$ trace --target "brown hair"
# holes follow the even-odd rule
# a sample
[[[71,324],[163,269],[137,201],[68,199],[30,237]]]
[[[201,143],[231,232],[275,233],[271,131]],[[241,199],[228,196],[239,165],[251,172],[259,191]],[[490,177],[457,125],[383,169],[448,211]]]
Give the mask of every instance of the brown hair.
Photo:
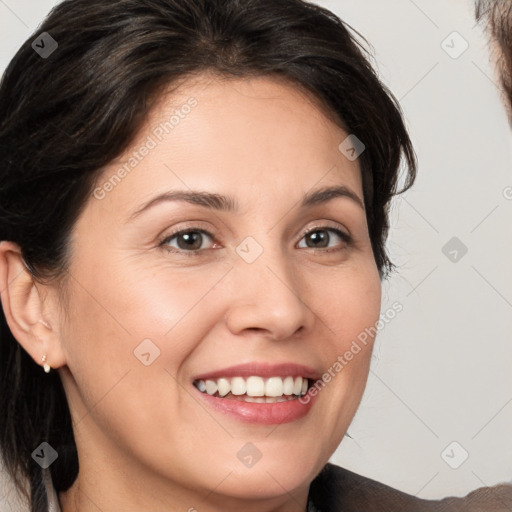
[[[501,84],[504,90],[509,109],[509,116],[512,121],[512,2],[503,0],[477,0],[475,10],[476,19],[480,22],[484,24],[491,38],[492,48],[492,53],[497,65]]]

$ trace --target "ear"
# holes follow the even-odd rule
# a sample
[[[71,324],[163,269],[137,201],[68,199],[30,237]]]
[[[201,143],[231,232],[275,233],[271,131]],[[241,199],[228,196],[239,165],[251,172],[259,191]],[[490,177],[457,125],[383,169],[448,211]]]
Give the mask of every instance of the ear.
[[[37,364],[43,366],[42,358],[46,354],[46,362],[53,369],[63,366],[66,362],[60,341],[58,328],[59,324],[57,297],[54,290],[50,290],[47,286],[38,283],[28,269],[23,259],[20,247],[15,243],[3,240],[0,244],[0,280],[1,302],[8,326],[16,339]]]

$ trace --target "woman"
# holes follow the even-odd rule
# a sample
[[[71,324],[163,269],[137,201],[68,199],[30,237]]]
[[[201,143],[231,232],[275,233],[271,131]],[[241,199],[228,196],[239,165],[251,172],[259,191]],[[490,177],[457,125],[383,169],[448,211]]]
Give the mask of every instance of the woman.
[[[344,435],[360,402],[368,373],[373,337],[351,352],[355,340],[379,321],[381,281],[393,267],[385,251],[389,201],[398,191],[399,165],[405,163],[404,190],[412,184],[416,169],[414,153],[396,101],[379,80],[345,25],[327,10],[296,0],[68,0],[57,6],[9,64],[0,88],[0,147],[5,155],[0,178],[0,281],[3,315],[1,321],[1,448],[7,469],[21,490],[28,480],[30,511],[147,510],[247,511],[438,510],[437,504],[418,499],[326,463]]]

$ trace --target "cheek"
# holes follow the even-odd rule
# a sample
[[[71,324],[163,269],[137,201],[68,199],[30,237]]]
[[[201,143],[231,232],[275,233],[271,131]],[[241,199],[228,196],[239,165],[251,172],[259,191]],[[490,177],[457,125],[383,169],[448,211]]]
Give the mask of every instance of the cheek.
[[[366,346],[371,348],[374,336],[374,328],[378,322],[381,304],[381,282],[375,265],[369,264],[349,272],[333,273],[330,279],[324,280],[324,285],[316,288],[318,313],[322,318],[329,329],[328,334],[332,335],[332,345],[338,355],[349,349],[354,342],[358,342],[362,347]]]
[[[201,303],[226,271],[222,268],[217,268],[207,272],[190,269],[149,268],[145,269],[135,266],[131,267],[131,272],[118,272],[119,265],[102,265],[102,270],[91,272],[88,278],[86,272],[82,272],[82,281],[87,285],[77,286],[73,293],[73,306],[72,330],[74,340],[78,334],[83,340],[86,332],[91,343],[74,348],[80,351],[81,357],[95,345],[94,351],[99,351],[105,355],[113,355],[119,350],[118,357],[128,356],[143,339],[152,337],[159,340],[172,338],[179,333],[183,324],[188,322],[189,317],[201,310],[202,316],[206,312]]]
[[[379,275],[372,261],[368,258],[368,264],[350,272],[334,273],[329,280],[322,280],[323,287],[315,286],[316,303],[311,293],[313,303],[317,304],[315,311],[325,325],[326,338],[324,343],[317,345],[317,350],[322,353],[324,364],[324,372],[319,380],[313,384],[314,392],[318,398],[316,415],[312,418],[311,432],[323,432],[320,449],[324,457],[328,458],[340,443],[350,424],[360,403],[367,381],[375,332],[374,328],[379,319],[381,299],[381,287]]]
[[[190,404],[181,403],[180,385],[176,377],[180,367],[203,335],[198,312],[202,311],[202,321],[205,322],[205,310],[193,307],[212,285],[206,279],[191,282],[185,278],[159,279],[152,273],[133,275],[133,281],[123,278],[114,270],[108,272],[104,270],[94,274],[82,271],[80,285],[73,288],[68,321],[61,332],[65,342],[67,362],[72,378],[68,380],[66,388],[73,409],[81,429],[95,428],[99,425],[102,431],[117,443],[126,438],[128,424],[130,430],[129,439],[147,439],[147,430],[151,428],[156,438],[163,438],[171,432],[184,423]],[[94,296],[87,291],[94,290]],[[210,276],[215,283],[215,276]]]
[[[321,305],[322,319],[329,328],[330,343],[322,348],[326,365],[321,381],[336,395],[335,402],[346,411],[355,411],[364,390],[369,371],[371,356],[379,318],[381,303],[381,285],[379,275],[374,265],[369,264],[358,271],[340,276],[338,280],[330,279],[328,293],[324,293],[325,298]],[[319,390],[325,386],[319,385]]]
[[[149,399],[161,400],[161,390],[173,391],[179,386],[176,380],[183,364],[215,323],[216,315],[216,305],[220,305],[219,297],[212,289],[226,271],[222,265],[207,272],[190,269],[177,271],[167,268],[135,269],[131,272],[121,272],[121,265],[104,265],[94,272],[83,265],[81,274],[75,273],[81,283],[72,290],[69,319],[63,331],[66,349],[67,364],[76,383],[77,390],[87,409],[95,405],[108,391],[118,386],[116,393],[126,393],[130,401],[136,402],[140,398],[150,410]]]

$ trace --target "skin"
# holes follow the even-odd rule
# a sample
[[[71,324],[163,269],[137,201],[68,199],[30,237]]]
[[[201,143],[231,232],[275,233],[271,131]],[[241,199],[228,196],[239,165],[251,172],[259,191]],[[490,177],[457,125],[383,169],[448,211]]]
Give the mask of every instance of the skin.
[[[368,374],[373,339],[319,393],[307,417],[277,426],[247,424],[209,408],[195,395],[191,380],[198,374],[246,362],[292,362],[312,366],[321,374],[329,369],[364,329],[377,323],[380,310],[380,280],[371,247],[364,208],[348,197],[338,197],[312,207],[299,208],[303,195],[324,187],[344,185],[363,200],[359,162],[348,160],[337,147],[349,135],[333,121],[312,97],[281,78],[223,79],[202,75],[185,81],[178,90],[162,95],[130,149],[104,170],[97,183],[103,184],[171,113],[193,96],[199,104],[102,200],[91,197],[72,231],[72,257],[64,288],[36,283],[24,268],[17,245],[10,242],[0,243],[1,290],[3,306],[12,332],[39,365],[43,354],[63,381],[71,411],[80,464],[79,476],[73,486],[59,497],[64,512],[101,510],[263,511],[305,511],[309,485],[340,443],[360,403]],[[128,222],[129,216],[151,198],[167,190],[200,190],[232,196],[240,204],[239,212],[218,211],[184,202],[164,202]],[[190,256],[181,236],[159,247],[159,240],[184,227],[208,231],[197,243],[201,252]],[[160,349],[160,356],[147,367],[134,356],[133,350],[147,337]],[[250,265],[234,250],[249,235],[263,248],[263,253]],[[249,441],[262,453],[261,459],[248,469],[236,454]],[[329,241],[312,241],[304,231],[328,233]],[[341,229],[353,238],[346,242],[329,229]]]

